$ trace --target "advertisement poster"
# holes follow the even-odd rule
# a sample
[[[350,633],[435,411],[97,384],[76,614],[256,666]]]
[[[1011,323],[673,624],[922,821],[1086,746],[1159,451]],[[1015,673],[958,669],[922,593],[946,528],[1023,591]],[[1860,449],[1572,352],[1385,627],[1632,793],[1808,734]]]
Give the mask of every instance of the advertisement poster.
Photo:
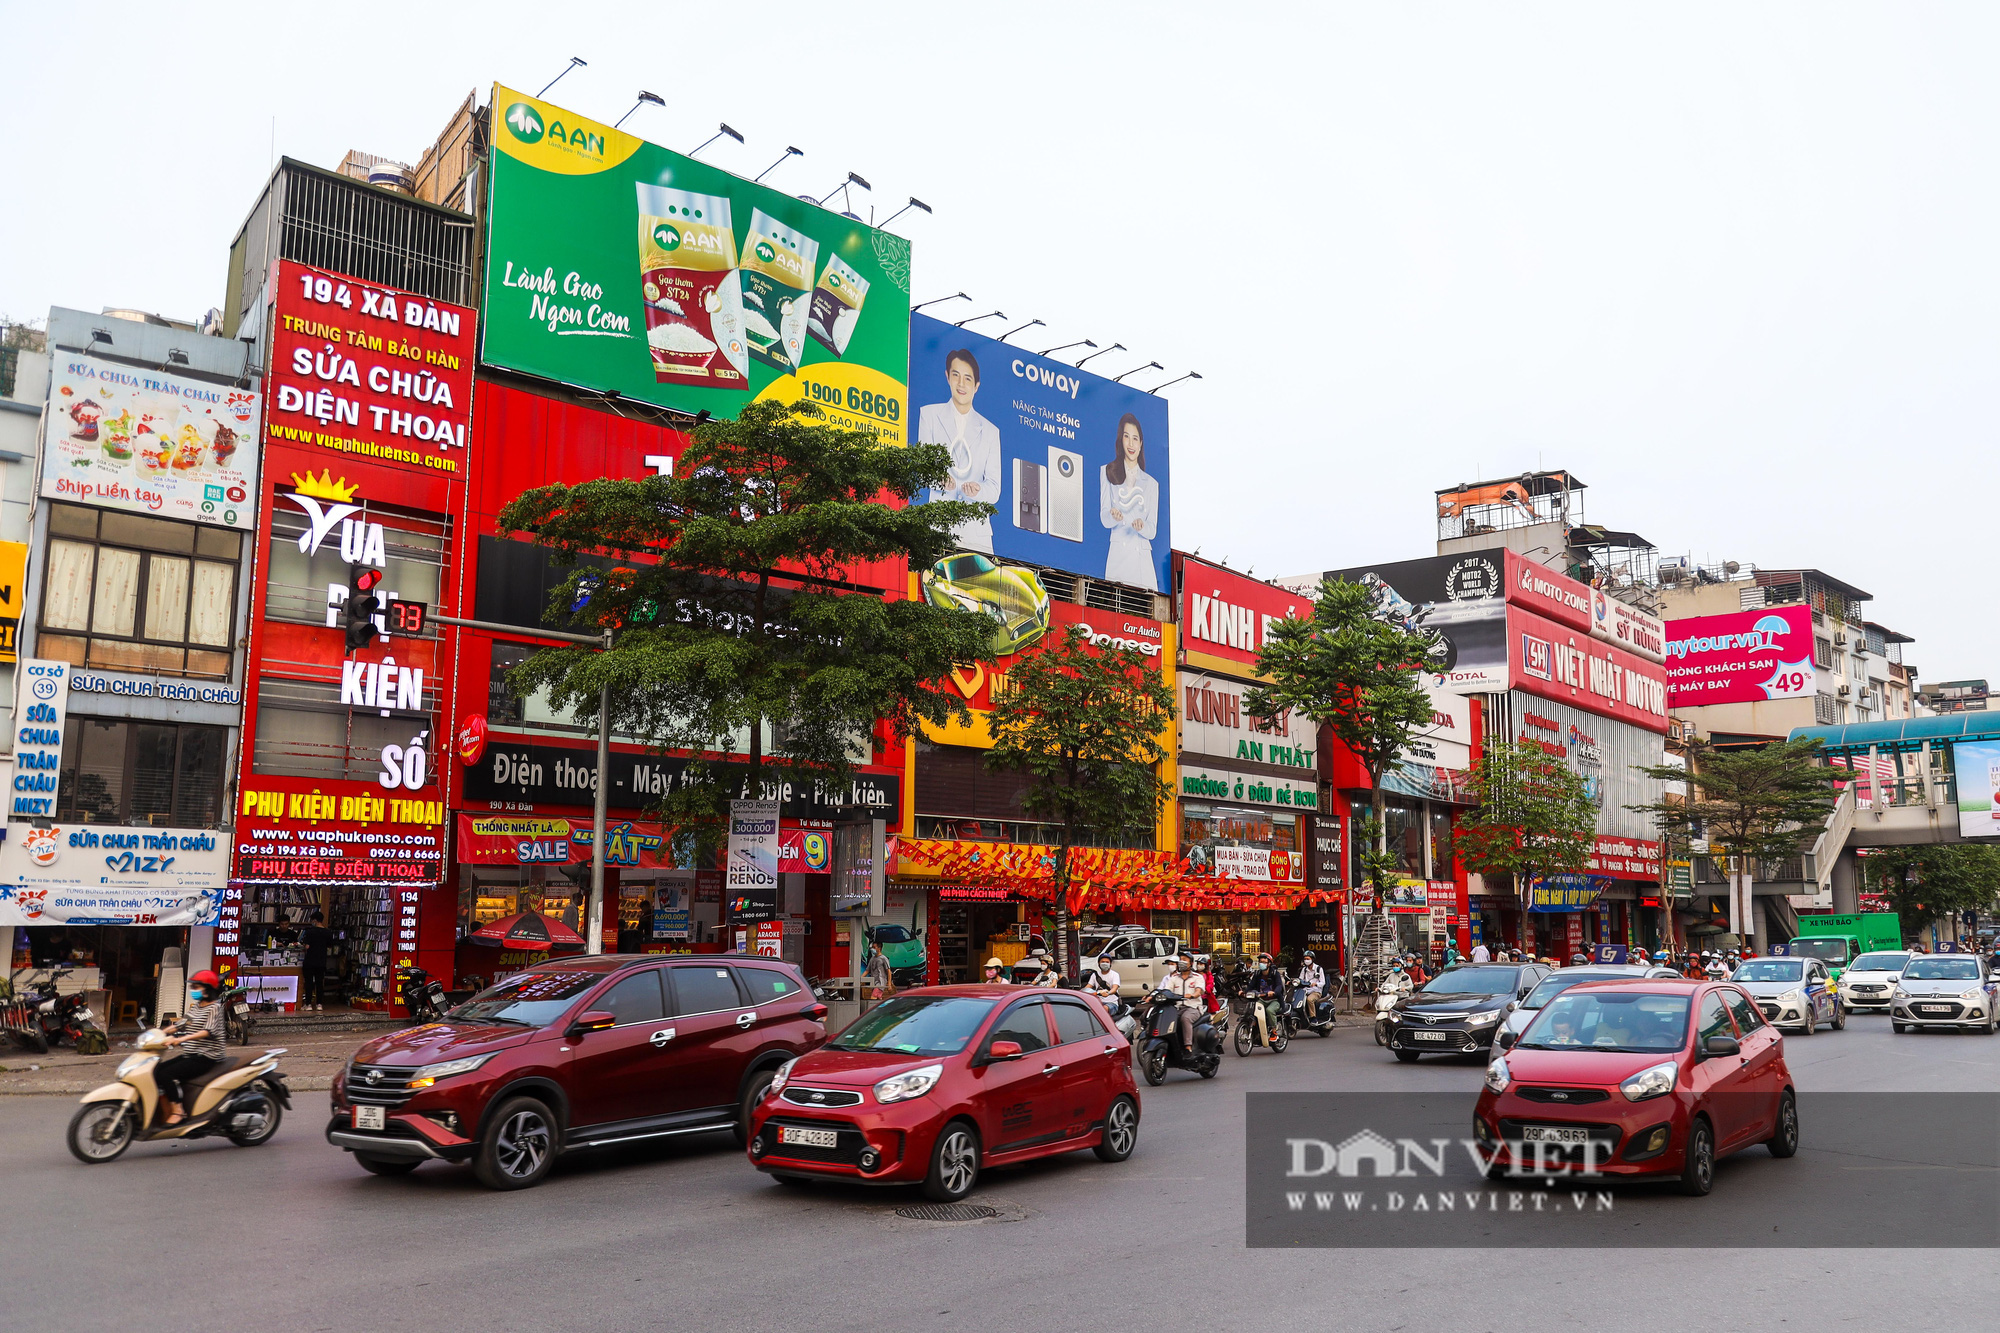
[[[384,788],[359,782],[245,775],[237,806],[235,878],[244,882],[400,884],[417,886],[436,882],[442,877],[446,836],[443,800],[383,795]]]
[[[59,351],[51,366],[51,396],[43,444],[40,493],[45,497],[155,516],[246,529],[255,528],[258,469],[258,396],[250,391],[148,369],[137,369]]]
[[[1527,910],[1534,912],[1570,913],[1583,911],[1595,906],[1604,890],[1611,886],[1612,878],[1603,875],[1575,873],[1530,878],[1527,883],[1529,899]]]
[[[1416,914],[1429,915],[1431,906],[1429,897],[1431,886],[1429,881],[1411,878],[1401,878],[1384,890],[1383,897],[1384,910],[1393,914]]]
[[[888,443],[906,442],[910,248],[905,239],[498,85],[494,90],[482,360],[499,366],[690,413],[732,417],[753,398],[812,399],[835,424],[876,429]]]
[[[37,819],[52,818],[59,789],[71,668],[67,663],[40,659],[30,659],[18,665],[15,681],[15,707],[17,718],[9,809],[10,816]]]
[[[1952,745],[1956,782],[1960,836],[1965,837],[1993,838],[2000,835],[2000,741],[1956,741]]]
[[[0,882],[0,926],[103,925],[153,925],[168,926],[217,925],[223,892],[220,887],[197,891],[81,885],[38,886]]]
[[[1667,730],[1667,699],[1664,667],[1515,606],[1506,613],[1514,687],[1527,693],[1662,734]]]
[[[1324,576],[1363,584],[1370,589],[1376,617],[1423,635],[1427,641],[1427,663],[1439,689],[1459,694],[1499,692],[1509,688],[1503,550],[1463,555],[1432,557],[1328,571]],[[1284,580],[1287,587],[1302,587],[1319,582],[1320,574]]]
[[[1316,774],[1318,727],[1307,718],[1287,712],[1265,724],[1244,709],[1243,696],[1252,686],[1198,672],[1184,671],[1177,676],[1181,697],[1181,750],[1186,753],[1273,764]]]
[[[1660,618],[1610,596],[1606,591],[1583,583],[1508,550],[1505,559],[1508,601],[1654,662],[1663,660],[1666,626]]]
[[[1284,850],[1242,846],[1217,845],[1205,849],[1212,860],[1213,873],[1219,876],[1244,880],[1287,883],[1304,883],[1306,857],[1301,853]]]
[[[553,864],[558,865],[588,865],[593,861],[594,823],[588,819],[511,815],[484,815],[460,813],[457,820],[457,858],[461,863],[497,865]],[[606,845],[605,865],[621,869],[674,869],[675,861],[660,825],[609,820],[610,832]]]
[[[465,477],[477,314],[470,309],[286,260],[280,262],[275,287],[266,427],[271,440],[320,453],[335,470],[352,456],[454,479]]]
[[[1163,593],[1171,589],[1170,477],[1167,402],[1159,397],[919,313],[910,319],[909,398],[916,442],[949,447],[953,460],[950,482],[920,498],[992,503],[999,512],[956,529],[963,550],[1065,570]]]
[[[731,801],[726,848],[725,891],[730,920],[772,920],[778,916],[779,803],[774,801]]]
[[[1310,617],[1314,607],[1313,588],[1286,589],[1186,556],[1177,556],[1180,574],[1178,581],[1183,642],[1190,665],[1206,665],[1225,670],[1254,666],[1273,620]]]
[[[690,902],[694,881],[694,871],[678,872],[671,877],[663,876],[652,886],[652,917],[651,936],[655,939],[689,939],[692,933],[690,910]]]
[[[1308,776],[1302,780],[1268,775],[1224,771],[1183,764],[1179,770],[1181,779],[1180,796],[1184,799],[1223,801],[1307,810],[1317,810],[1319,789],[1315,778]]]
[[[1666,650],[1668,705],[1675,708],[1811,696],[1816,690],[1811,609],[1798,605],[1668,621]]]
[[[948,680],[974,714],[969,722],[950,722],[940,729],[925,723],[922,734],[937,743],[992,749],[993,741],[987,720],[995,693],[1005,689],[1007,673],[1020,653],[1031,648],[1049,632],[1078,627],[1088,633],[1094,645],[1138,651],[1150,667],[1158,668],[1172,660],[1172,629],[1158,621],[1049,599],[1032,570],[995,566],[979,557],[960,555],[939,563],[947,568],[961,561],[977,559],[1002,574],[1030,579],[1039,600],[1040,622],[1031,634],[1011,634],[1005,648],[995,641],[1000,657],[991,664],[972,663],[954,670]],[[977,594],[977,587],[962,580],[947,585],[939,580],[936,568],[921,577],[923,592],[934,604],[945,605],[947,597],[962,605]],[[1172,719],[1166,719],[1161,734],[1164,743],[1171,744]]]

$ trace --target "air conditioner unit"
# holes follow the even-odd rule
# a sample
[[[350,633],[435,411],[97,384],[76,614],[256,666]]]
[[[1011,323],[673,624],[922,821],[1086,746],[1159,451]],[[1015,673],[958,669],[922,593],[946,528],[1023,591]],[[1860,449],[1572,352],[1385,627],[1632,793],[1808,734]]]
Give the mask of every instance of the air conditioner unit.
[[[1836,696],[1841,699],[1846,699],[1850,697],[1852,690],[1850,686],[1846,685],[1841,685],[1837,687]]]
[[[1836,632],[1833,637],[1833,642],[1835,646],[1840,647],[1846,646],[1848,641],[1847,637],[1844,633]]]

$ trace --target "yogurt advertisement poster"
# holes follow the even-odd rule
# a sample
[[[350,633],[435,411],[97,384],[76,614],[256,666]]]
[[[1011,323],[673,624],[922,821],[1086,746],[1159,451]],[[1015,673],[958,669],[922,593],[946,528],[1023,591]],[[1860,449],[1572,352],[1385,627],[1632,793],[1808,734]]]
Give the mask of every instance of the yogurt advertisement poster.
[[[494,88],[482,359],[491,364],[677,410],[731,417],[749,400],[811,398],[838,424],[878,429],[886,443],[906,443],[910,249],[907,240],[507,88]]]
[[[41,495],[103,507],[245,529],[254,528],[258,456],[258,397],[253,391],[59,351],[52,367],[51,399],[43,449]]]

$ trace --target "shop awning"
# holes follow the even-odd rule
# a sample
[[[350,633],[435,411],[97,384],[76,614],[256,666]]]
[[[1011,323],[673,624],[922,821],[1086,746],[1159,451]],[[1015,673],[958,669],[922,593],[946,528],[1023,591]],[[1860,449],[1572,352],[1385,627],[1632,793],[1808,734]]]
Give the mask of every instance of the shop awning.
[[[1202,911],[1288,911],[1339,900],[1339,891],[1246,880],[1197,871],[1176,853],[1137,849],[1069,848],[1067,909]],[[897,838],[892,853],[914,871],[958,884],[1004,888],[1022,897],[1054,902],[1057,847],[1046,845],[985,843],[953,840]]]

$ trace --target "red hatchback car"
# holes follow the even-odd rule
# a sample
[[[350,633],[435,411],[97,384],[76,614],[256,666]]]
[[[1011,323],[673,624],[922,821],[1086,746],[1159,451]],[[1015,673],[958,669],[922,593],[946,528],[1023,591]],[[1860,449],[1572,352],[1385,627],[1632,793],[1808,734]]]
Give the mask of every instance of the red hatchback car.
[[[1779,1158],[1796,1153],[1799,1133],[1794,1085],[1783,1055],[1783,1039],[1744,990],[1731,984],[1660,980],[1580,984],[1550,1002],[1516,1040],[1507,1034],[1476,1105],[1474,1131],[1497,1177],[1511,1170],[1595,1171],[1611,1178],[1676,1178],[1689,1195],[1708,1194],[1718,1158],[1759,1143]]]
[[[1104,1162],[1124,1161],[1135,1148],[1140,1108],[1127,1043],[1095,1000],[1071,990],[991,985],[931,987],[895,997],[868,1011],[828,1044],[785,1065],[751,1116],[750,1162],[785,1184],[820,1178],[875,1184],[922,1184],[930,1198],[949,1202],[970,1193],[983,1169],[1091,1147]]]

